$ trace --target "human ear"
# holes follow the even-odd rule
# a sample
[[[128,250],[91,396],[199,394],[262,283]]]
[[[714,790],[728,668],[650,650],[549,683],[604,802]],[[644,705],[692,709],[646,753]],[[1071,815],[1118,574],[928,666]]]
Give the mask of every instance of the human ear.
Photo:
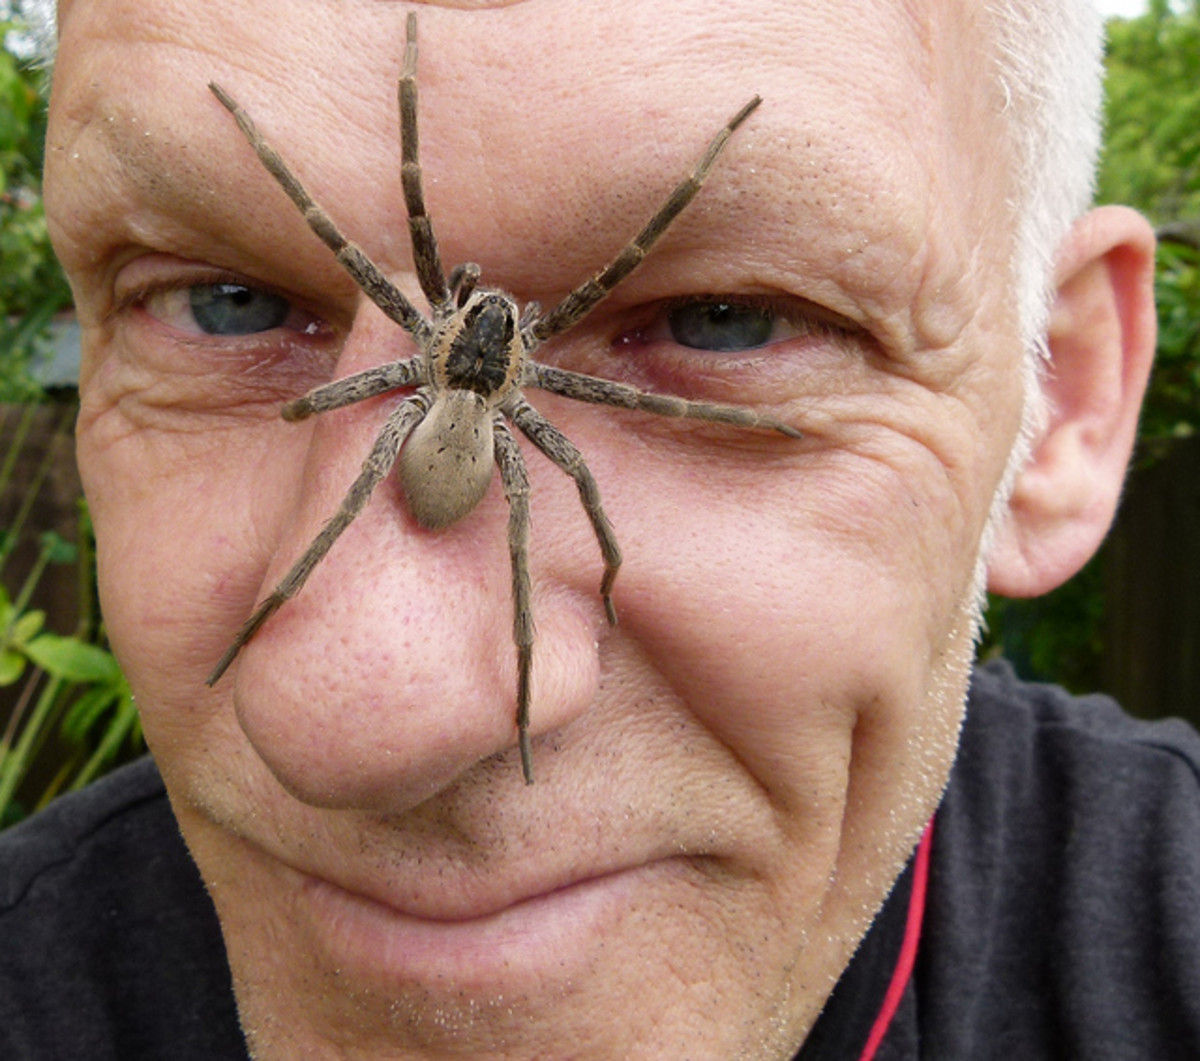
[[[1046,333],[1051,358],[1042,383],[1048,406],[1047,422],[1017,479],[989,556],[989,590],[1009,597],[1035,596],[1055,588],[1079,570],[1097,549],[1112,523],[1132,448],[1156,340],[1154,297],[1154,235],[1146,220],[1128,208],[1108,206],[1094,210],[1077,221],[1060,249],[1055,272],[1056,292]]]

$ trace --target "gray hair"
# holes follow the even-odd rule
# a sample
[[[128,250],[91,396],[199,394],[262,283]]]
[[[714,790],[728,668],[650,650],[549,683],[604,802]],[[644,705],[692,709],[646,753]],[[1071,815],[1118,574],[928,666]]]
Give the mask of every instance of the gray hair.
[[[1019,200],[1010,204],[1016,228],[1013,272],[1021,330],[1029,355],[1029,368],[1034,371],[1048,359],[1044,336],[1053,289],[1054,255],[1075,220],[1087,210],[1094,196],[1096,164],[1100,147],[1103,88],[1103,21],[1090,0],[988,0],[987,16],[993,26],[995,75],[1005,98],[1004,112],[1011,138]]]
[[[1049,409],[1042,382],[1050,363],[1046,329],[1053,296],[1055,255],[1075,220],[1087,210],[1093,200],[1102,129],[1104,22],[1091,0],[987,0],[985,15],[992,31],[994,75],[1002,92],[1014,164],[1015,201],[1009,204],[1015,235],[1011,274],[1025,356],[1023,360],[1024,404],[1020,431],[993,501],[976,571],[976,612],[980,616],[985,602],[986,560],[1017,477],[1045,425]]]

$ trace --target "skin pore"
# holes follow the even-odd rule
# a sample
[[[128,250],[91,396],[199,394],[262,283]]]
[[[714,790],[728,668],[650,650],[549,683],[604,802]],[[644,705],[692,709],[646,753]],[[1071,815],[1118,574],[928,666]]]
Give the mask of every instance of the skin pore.
[[[291,426],[278,407],[316,384],[414,353],[408,338],[366,301],[268,176],[206,86],[215,79],[231,90],[341,228],[416,300],[399,177],[395,91],[407,4],[107,0],[62,6],[46,178],[47,211],[85,329],[78,453],[97,533],[105,617],[182,829],[220,914],[244,1026],[257,1057],[791,1057],[935,808],[951,763],[970,666],[979,545],[1021,421],[1020,340],[1010,291],[1009,188],[995,154],[1005,138],[972,3],[915,16],[906,6],[766,3],[420,5],[421,146],[427,198],[445,262],[479,261],[486,282],[550,306],[634,233],[740,100],[764,96],[691,205],[647,261],[580,327],[538,354],[554,364],[692,398],[755,406],[803,431],[803,442],[586,406],[534,392],[530,399],[580,447],[596,477],[626,558],[615,589],[619,626],[604,622],[596,546],[569,479],[530,452],[535,644],[532,717],[538,784],[526,789],[517,766],[505,503],[497,482],[471,517],[437,533],[418,528],[390,479],[311,577],[212,690],[203,681],[238,627],[335,509],[395,396],[387,396]],[[1000,529],[992,576],[1033,593],[1063,578],[1110,518],[1147,360],[1145,297],[1113,293],[1146,282],[1148,236],[1130,215],[1107,213],[1074,233],[1058,277],[1067,295],[1051,321],[1067,362],[1112,353],[1103,398],[1065,371],[1054,382],[1057,413]],[[742,351],[695,350],[673,341],[671,309],[715,296],[769,308],[776,321],[766,345]],[[203,309],[221,285],[235,285],[272,327],[214,327]]]

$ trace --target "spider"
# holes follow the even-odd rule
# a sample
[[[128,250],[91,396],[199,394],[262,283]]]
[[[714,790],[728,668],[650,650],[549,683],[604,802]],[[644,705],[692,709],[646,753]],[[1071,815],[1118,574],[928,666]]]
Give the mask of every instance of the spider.
[[[507,534],[511,565],[517,671],[516,729],[524,780],[533,783],[529,714],[534,629],[528,561],[530,479],[507,419],[574,482],[599,543],[604,565],[600,591],[609,624],[617,623],[611,593],[622,557],[595,481],[576,446],[526,401],[523,390],[532,386],[580,401],[774,431],[799,439],[794,428],[747,408],[686,400],[542,364],[530,357],[539,345],[573,327],[641,262],[652,245],[693,198],[731,135],[762,101],[755,95],[716,134],[691,174],[681,181],[640,232],[602,270],[570,292],[547,314],[534,302],[521,308],[509,293],[479,284],[480,266],[469,262],[444,273],[431,221],[426,212],[418,154],[415,13],[407,17],[405,54],[398,89],[403,187],[417,279],[433,313],[427,320],[355,243],[345,238],[230,94],[214,82],[208,87],[233,117],[262,163],[366,295],[413,339],[420,353],[411,358],[372,368],[315,389],[282,407],[284,420],[298,421],[399,388],[416,388],[389,416],[336,513],[271,593],[256,607],[206,681],[214,686],[242,648],[279,607],[296,593],[394,465],[414,519],[428,529],[444,528],[467,516],[484,496],[496,463],[509,507]]]

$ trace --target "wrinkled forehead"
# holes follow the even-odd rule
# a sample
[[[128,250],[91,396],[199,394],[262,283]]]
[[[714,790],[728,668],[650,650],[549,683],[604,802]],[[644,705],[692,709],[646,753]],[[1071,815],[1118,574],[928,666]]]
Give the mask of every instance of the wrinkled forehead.
[[[781,231],[801,217],[845,230],[845,263],[800,262],[815,269],[878,268],[880,262],[856,252],[885,238],[914,254],[931,230],[974,246],[996,236],[986,231],[998,205],[1012,199],[986,27],[977,3],[827,2],[668,0],[652,5],[633,0],[581,6],[567,0],[522,0],[502,5],[420,4],[422,150],[431,198],[454,199],[485,219],[473,233],[471,253],[490,261],[503,254],[508,235],[581,247],[579,263],[559,258],[556,268],[587,270],[593,253],[585,237],[596,216],[653,187],[694,153],[698,136],[720,126],[734,108],[756,92],[766,100],[723,178],[705,191],[706,217],[717,219],[749,194]],[[244,0],[213,4],[203,0],[91,0],[62,5],[60,65],[55,88],[63,143],[76,135],[102,143],[105,165],[118,167],[148,195],[172,172],[172,195],[193,179],[197,197],[213,185],[208,160],[231,161],[228,125],[197,120],[212,108],[208,79],[232,86],[281,150],[320,156],[328,163],[328,184],[369,180],[396,212],[395,83],[403,51],[405,5],[386,0]],[[598,189],[594,174],[611,171],[619,159],[620,186]],[[678,226],[681,239],[702,214],[697,210]],[[545,188],[550,173],[555,197],[547,207]]]
[[[753,83],[803,127],[806,113],[819,114],[831,100],[842,104],[846,135],[901,138],[916,133],[966,142],[972,132],[995,133],[1001,123],[960,124],[960,119],[997,116],[989,35],[981,3],[947,1],[934,4],[879,0],[846,6],[837,0],[796,4],[791,0],[730,0],[717,7],[702,0],[666,0],[651,6],[628,0],[582,7],[568,0],[461,0],[403,5],[393,0],[238,0],[215,5],[199,0],[165,0],[149,5],[133,0],[65,0],[58,6],[68,65],[110,58],[107,79],[90,81],[93,97],[140,90],[133,72],[141,65],[182,68],[188,56],[216,67],[238,67],[279,88],[302,78],[313,86],[295,103],[320,100],[336,112],[338,101],[369,95],[380,81],[393,85],[403,45],[403,16],[412,9],[442,37],[449,33],[454,48],[422,56],[421,82],[450,79],[461,95],[481,86],[518,108],[521,100],[544,101],[543,89],[559,89],[555,102],[586,101],[608,89],[616,106],[640,84],[672,89],[659,110],[685,86],[694,98],[740,99],[742,84]],[[529,113],[534,129],[554,115]],[[862,128],[854,129],[853,109],[858,108]]]

